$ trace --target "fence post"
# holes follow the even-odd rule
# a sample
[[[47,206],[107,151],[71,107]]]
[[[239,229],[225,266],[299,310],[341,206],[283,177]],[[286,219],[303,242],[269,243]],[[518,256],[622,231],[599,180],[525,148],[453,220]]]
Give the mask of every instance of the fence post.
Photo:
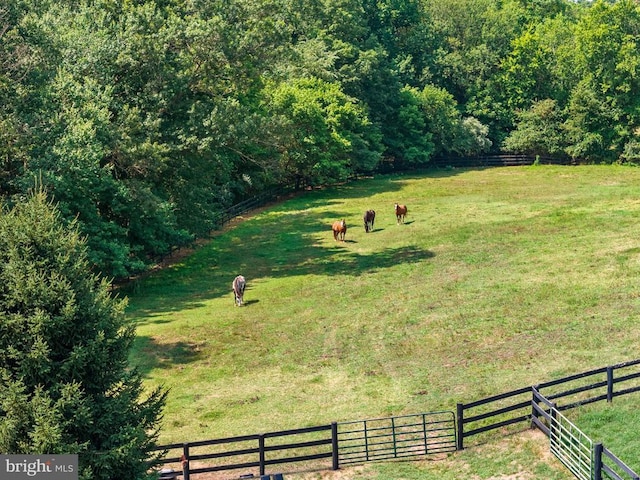
[[[462,403],[457,403],[457,427],[456,450],[464,450],[464,443],[463,439],[464,435],[464,407]]]
[[[595,480],[602,480],[602,463],[603,443],[595,443],[593,446],[593,455],[594,453],[593,466],[594,470],[593,473],[594,477],[592,478]]]
[[[532,401],[531,426],[532,428],[537,426],[536,422],[533,419],[538,417],[537,411],[535,407],[537,400],[537,386],[532,386]]]
[[[338,437],[338,433],[337,422],[332,422],[331,426],[332,444],[332,461],[333,465],[332,466],[333,470],[339,470],[339,452]]]
[[[426,416],[424,413],[422,416],[422,421],[423,433],[424,441],[425,455],[429,453],[428,450],[429,449],[428,444],[428,436],[426,422]]]
[[[181,458],[181,462],[183,473],[183,479],[186,480],[190,480],[190,476],[189,453],[189,444],[184,442],[183,447],[183,454]]]
[[[611,404],[613,397],[613,367],[609,366],[607,368],[607,402]]]
[[[550,411],[550,415],[552,420],[550,421],[549,430],[549,436],[550,440],[553,437],[559,441],[561,434],[562,430],[558,428],[559,424],[558,417],[559,412],[557,408],[558,406],[556,402],[551,402]]]
[[[260,434],[259,437],[259,472],[260,476],[265,475],[265,438],[264,434]]]
[[[393,448],[394,454],[394,458],[397,458],[397,440],[396,436],[395,419],[393,416],[391,419],[392,430]]]
[[[364,435],[365,449],[366,461],[370,461],[369,454],[369,436],[367,428],[367,422],[365,419],[363,422],[364,431],[363,429]]]

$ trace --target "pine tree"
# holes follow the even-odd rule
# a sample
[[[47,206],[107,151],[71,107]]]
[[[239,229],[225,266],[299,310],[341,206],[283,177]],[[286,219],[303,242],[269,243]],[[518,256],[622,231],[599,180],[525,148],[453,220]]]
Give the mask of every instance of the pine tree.
[[[50,204],[43,193],[38,193],[13,208],[0,210],[0,452],[20,454],[79,454],[80,479],[139,479],[148,477],[147,472],[157,459],[151,450],[156,444],[161,411],[167,395],[160,388],[145,394],[140,373],[128,366],[128,355],[135,335],[134,326],[124,315],[125,301],[112,295],[107,281],[91,273],[85,241],[79,236],[76,226],[64,227],[54,206]]]

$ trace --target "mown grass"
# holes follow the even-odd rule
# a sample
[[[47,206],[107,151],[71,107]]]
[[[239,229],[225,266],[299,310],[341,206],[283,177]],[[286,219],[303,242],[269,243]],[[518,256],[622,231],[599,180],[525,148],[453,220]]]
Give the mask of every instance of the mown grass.
[[[601,443],[636,473],[640,472],[640,458],[638,454],[639,443],[638,438],[638,431],[640,431],[640,412],[638,408],[638,394],[633,394],[621,397],[615,397],[611,403],[601,404],[594,404],[582,407],[568,414],[569,419],[579,427],[592,441]],[[613,462],[607,459],[605,463],[612,468],[623,478],[630,478]]]
[[[616,166],[538,166],[442,171],[417,175],[382,176],[301,195],[247,217],[177,264],[139,282],[129,290],[129,315],[138,323],[138,337],[131,360],[145,373],[149,388],[159,384],[171,389],[160,440],[164,443],[190,441],[376,417],[445,409],[494,394],[638,357],[638,274],[640,270],[639,185],[640,169]],[[238,272],[249,280],[243,308],[234,308],[229,284]],[[330,223],[344,217],[349,227],[345,243],[333,241]],[[365,235],[361,214],[371,207],[377,211],[375,231]],[[393,203],[407,203],[409,211],[405,225],[396,225]],[[533,478],[564,478],[530,472]],[[385,475],[383,464],[378,478],[401,478]],[[489,471],[473,478],[492,478]]]

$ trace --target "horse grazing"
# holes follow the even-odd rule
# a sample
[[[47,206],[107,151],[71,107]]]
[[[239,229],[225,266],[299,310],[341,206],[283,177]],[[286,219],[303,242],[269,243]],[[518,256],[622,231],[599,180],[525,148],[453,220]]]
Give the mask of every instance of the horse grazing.
[[[367,210],[365,213],[363,218],[365,231],[367,233],[373,230],[375,217],[375,211],[373,210]]]
[[[347,226],[345,221],[343,218],[342,220],[334,222],[332,226],[333,236],[334,234],[334,240],[338,241],[336,240],[344,241],[347,230]]]
[[[246,280],[241,274],[235,277],[232,283],[232,287],[235,301],[235,305],[240,306],[243,304],[243,297],[246,285]]]
[[[398,224],[402,221],[403,224],[404,222],[405,216],[407,213],[407,207],[404,205],[400,205],[396,203],[395,206],[395,212]]]

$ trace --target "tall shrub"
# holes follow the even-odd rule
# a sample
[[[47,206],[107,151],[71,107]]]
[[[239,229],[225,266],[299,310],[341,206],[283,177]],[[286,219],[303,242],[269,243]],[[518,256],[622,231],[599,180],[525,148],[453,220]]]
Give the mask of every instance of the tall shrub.
[[[19,454],[79,454],[80,479],[146,479],[152,449],[155,445],[158,425],[166,394],[160,388],[145,394],[140,373],[128,366],[128,355],[134,336],[134,325],[127,320],[124,313],[125,302],[111,295],[108,283],[90,272],[86,245],[74,226],[64,227],[55,209],[41,192],[10,210],[3,208],[0,212],[0,452]]]

